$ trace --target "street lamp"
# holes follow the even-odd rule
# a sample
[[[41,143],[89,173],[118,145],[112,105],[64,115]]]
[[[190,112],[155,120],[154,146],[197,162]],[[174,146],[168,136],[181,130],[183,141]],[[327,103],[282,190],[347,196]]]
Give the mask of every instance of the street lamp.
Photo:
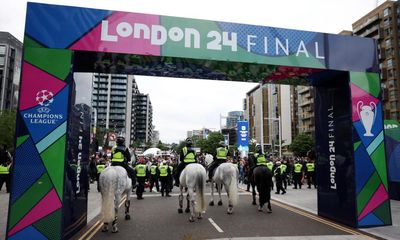
[[[281,144],[282,146],[282,132],[281,119],[279,115],[277,118],[269,117],[264,117],[264,119],[275,121],[278,121],[278,128],[279,144],[279,157],[281,157],[282,148]]]

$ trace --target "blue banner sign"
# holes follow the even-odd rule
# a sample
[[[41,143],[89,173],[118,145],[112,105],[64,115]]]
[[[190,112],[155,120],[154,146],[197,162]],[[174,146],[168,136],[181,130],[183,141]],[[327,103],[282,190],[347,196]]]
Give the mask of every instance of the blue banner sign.
[[[249,148],[249,129],[248,131],[249,126],[247,121],[238,121],[237,123],[237,127],[238,135],[237,133],[238,139],[238,150],[241,152],[248,152]]]

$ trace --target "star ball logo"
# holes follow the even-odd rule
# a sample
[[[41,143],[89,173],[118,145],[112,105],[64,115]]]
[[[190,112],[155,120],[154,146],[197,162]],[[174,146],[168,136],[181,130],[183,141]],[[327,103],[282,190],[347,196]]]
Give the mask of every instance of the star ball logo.
[[[41,113],[49,113],[51,109],[47,108],[54,100],[54,96],[53,92],[46,90],[42,90],[36,93],[36,102],[42,107],[38,109],[38,112]]]

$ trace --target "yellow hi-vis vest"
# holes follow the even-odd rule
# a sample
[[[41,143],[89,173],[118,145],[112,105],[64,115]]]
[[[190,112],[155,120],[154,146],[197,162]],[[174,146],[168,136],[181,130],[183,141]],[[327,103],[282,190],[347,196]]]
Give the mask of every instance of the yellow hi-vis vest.
[[[9,174],[9,167],[7,166],[0,165],[0,174]]]
[[[170,170],[170,173],[173,173],[173,166],[169,166]]]
[[[270,161],[266,163],[267,168],[271,171],[272,171],[273,167],[273,163]]]
[[[315,168],[315,164],[313,163],[308,163],[306,164],[307,170],[307,172],[314,172]]]
[[[266,159],[264,155],[262,154],[257,154],[256,157],[256,164],[257,166],[262,165],[267,165]]]
[[[195,156],[193,152],[188,153],[188,151],[187,147],[185,147],[181,150],[183,151],[184,158],[183,162],[186,163],[192,163],[196,161],[195,158]]]
[[[166,165],[161,165],[160,167],[159,165],[160,177],[162,177],[168,176],[168,166]]]
[[[123,162],[124,160],[124,156],[122,152],[119,152],[115,153],[115,149],[113,149],[113,157],[111,161],[114,162]]]
[[[153,165],[150,167],[150,171],[151,175],[156,175],[156,173],[157,165]]]
[[[104,164],[100,164],[96,166],[97,172],[99,175],[103,170],[104,172],[105,166]]]
[[[295,164],[294,165],[294,172],[297,173],[301,173],[302,165],[303,164],[297,163]]]
[[[226,148],[222,147],[218,148],[217,147],[216,154],[216,159],[222,160],[226,160],[227,158],[228,150]]]
[[[138,164],[140,165],[136,165],[135,169],[136,173],[136,176],[139,177],[145,177],[146,175],[146,165],[142,164]]]
[[[287,165],[286,164],[282,164],[281,167],[284,173],[285,171],[286,173],[287,167]]]
[[[278,175],[278,172],[281,176],[284,172],[284,171],[282,167],[282,165],[280,166],[276,168],[275,168],[274,172],[274,176]]]

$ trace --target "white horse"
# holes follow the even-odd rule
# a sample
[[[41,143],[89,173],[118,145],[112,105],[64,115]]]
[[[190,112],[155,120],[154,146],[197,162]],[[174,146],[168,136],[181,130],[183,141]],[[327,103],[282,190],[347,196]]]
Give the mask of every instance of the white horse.
[[[224,186],[227,193],[228,199],[228,206],[227,213],[232,215],[233,211],[233,207],[237,205],[238,199],[238,174],[239,176],[238,168],[232,163],[221,163],[215,170],[211,185],[211,200],[209,204],[210,206],[214,206],[214,184],[215,182],[219,197],[218,205],[222,206],[222,200],[221,196],[222,186]]]
[[[185,210],[186,213],[190,212],[191,214],[189,221],[194,222],[196,213],[198,219],[202,219],[202,213],[206,211],[205,196],[204,190],[205,192],[206,178],[206,172],[205,168],[201,165],[196,163],[192,163],[187,165],[182,172],[180,176],[180,185],[179,206],[178,213],[183,213],[183,189],[187,187],[187,207]],[[194,199],[194,194],[196,191],[196,202]]]
[[[130,219],[129,211],[130,203],[130,192],[132,185],[131,180],[128,176],[126,171],[123,167],[119,166],[109,166],[101,173],[99,178],[100,184],[100,189],[102,197],[102,207],[103,223],[102,231],[107,233],[108,229],[108,224],[112,221],[112,232],[114,233],[118,232],[117,221],[118,223],[118,210],[121,199],[125,196],[126,197],[124,205],[125,205],[125,221]]]

